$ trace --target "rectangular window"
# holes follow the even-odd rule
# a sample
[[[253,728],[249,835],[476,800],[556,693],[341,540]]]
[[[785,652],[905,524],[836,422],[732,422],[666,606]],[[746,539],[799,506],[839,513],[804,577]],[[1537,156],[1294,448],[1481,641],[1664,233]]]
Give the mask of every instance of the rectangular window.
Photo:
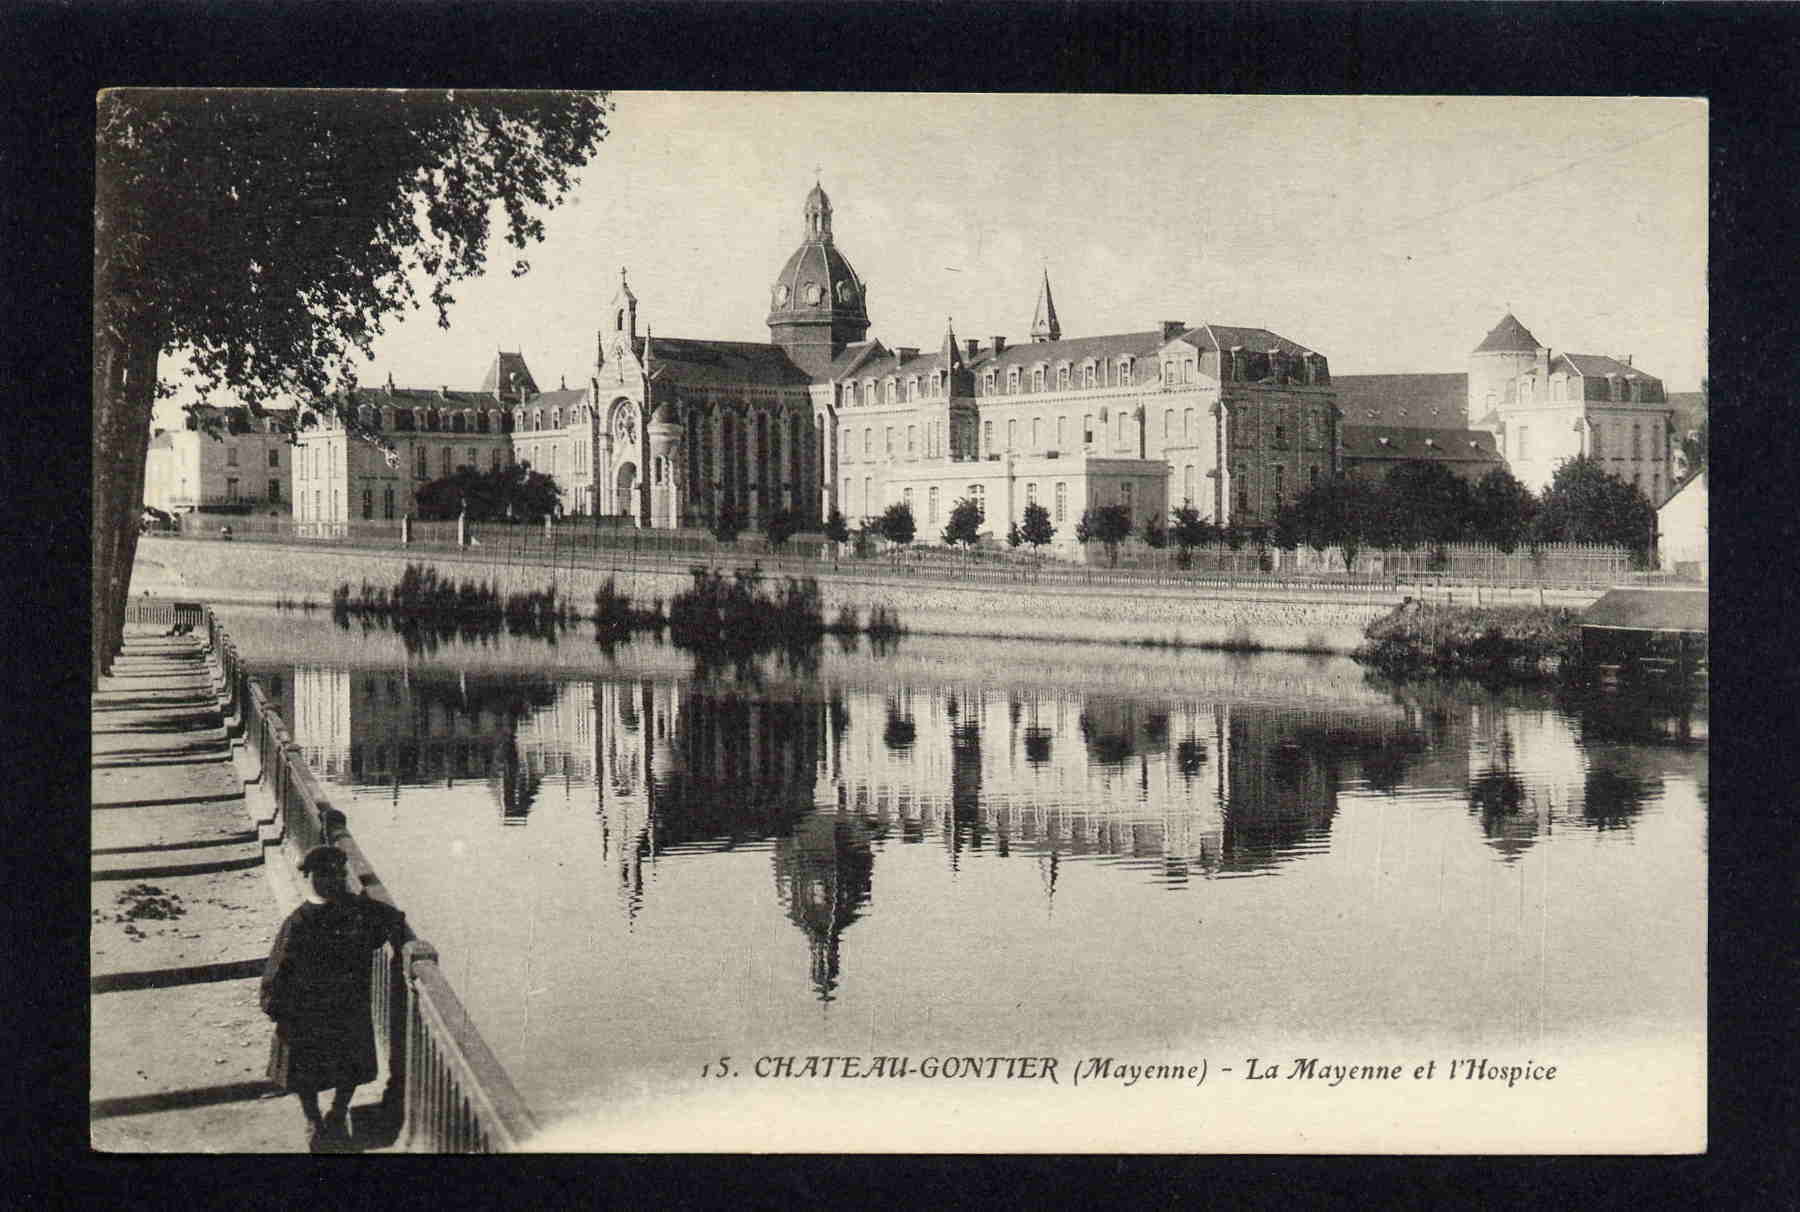
[[[983,423],[983,438],[986,453],[992,453],[994,449],[994,423],[990,420]]]
[[[1523,461],[1529,458],[1528,426],[1521,425],[1517,433],[1516,457]]]
[[[446,447],[441,449],[440,459],[441,473],[442,477],[448,477],[452,472],[452,453],[450,448]]]
[[[281,499],[281,481],[272,479],[268,483],[268,499],[272,502],[279,502]]]
[[[1173,409],[1169,409],[1165,411],[1165,419],[1163,437],[1165,441],[1172,439],[1174,432],[1174,421],[1175,413]]]
[[[1069,387],[1070,372],[1067,366],[1058,367],[1058,388],[1065,390]]]
[[[865,458],[872,455],[872,428],[866,427],[863,433],[863,454]]]
[[[1058,450],[1066,449],[1066,416],[1058,416],[1056,424],[1056,442]]]
[[[1122,447],[1128,445],[1128,431],[1129,417],[1127,413],[1122,410],[1117,415],[1117,443]]]
[[[1065,521],[1066,515],[1066,482],[1059,482],[1055,485],[1054,504],[1054,520],[1059,523]]]
[[[1128,514],[1133,513],[1134,503],[1134,485],[1128,481],[1121,484],[1120,489],[1120,502],[1124,507]]]
[[[235,445],[228,445],[226,451],[226,462],[227,466],[237,466],[239,462],[239,452]]]
[[[321,505],[322,491],[315,489],[314,491],[312,517],[315,521],[320,520],[321,512]]]
[[[279,448],[271,449],[267,452],[268,464],[269,468],[279,468],[280,464],[280,459]]]
[[[1036,487],[1035,482],[1028,482],[1026,489],[1026,503],[1028,506],[1037,504]]]
[[[902,498],[904,504],[909,512],[912,510],[913,502],[913,488],[909,486],[903,489]]]
[[[415,448],[415,478],[423,480],[428,478],[427,454],[424,446]]]
[[[373,516],[374,501],[372,488],[365,487],[362,494],[362,515],[364,520],[372,520]]]
[[[1041,433],[1041,418],[1033,417],[1031,421],[1031,449],[1036,450],[1042,450]]]
[[[238,499],[239,487],[239,480],[236,478],[227,478],[226,482],[227,490],[227,499],[234,501]]]
[[[1033,378],[1032,387],[1033,391],[1041,392],[1044,388],[1044,372],[1043,368],[1035,368],[1033,372]]]
[[[933,486],[928,489],[928,522],[935,524],[938,519],[939,488]]]
[[[1129,386],[1132,382],[1132,370],[1130,362],[1121,362],[1119,368],[1118,384],[1124,386]]]
[[[891,426],[887,426],[884,431],[884,453],[891,458],[895,451],[895,429]]]
[[[1007,423],[1007,429],[1006,446],[1009,451],[1016,449],[1016,436],[1017,422],[1013,419],[1009,419]]]
[[[1094,418],[1092,414],[1086,414],[1083,419],[1084,423],[1084,443],[1091,444],[1094,442]]]
[[[1639,424],[1634,422],[1632,426],[1631,455],[1633,459],[1641,458],[1641,430]]]
[[[1089,365],[1084,368],[1084,387],[1091,388],[1095,386],[1095,366]]]
[[[1194,410],[1190,408],[1183,410],[1182,435],[1183,440],[1190,442],[1194,440]]]
[[[1019,386],[1020,372],[1016,367],[1008,371],[1007,386],[1007,394],[1017,394]]]
[[[865,516],[870,516],[874,508],[871,477],[865,477],[863,481],[863,504]]]
[[[908,424],[906,432],[906,453],[908,457],[913,457],[916,453],[916,426]]]

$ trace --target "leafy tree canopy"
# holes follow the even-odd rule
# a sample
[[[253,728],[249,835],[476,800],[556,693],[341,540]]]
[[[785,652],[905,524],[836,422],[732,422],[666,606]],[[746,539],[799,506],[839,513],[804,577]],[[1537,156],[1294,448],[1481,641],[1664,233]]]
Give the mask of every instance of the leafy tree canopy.
[[[959,498],[952,509],[947,523],[942,533],[942,539],[946,545],[961,545],[971,548],[979,539],[980,529],[984,519],[984,511],[979,503],[969,498]]]
[[[1539,542],[1579,542],[1616,544],[1641,552],[1647,549],[1654,526],[1654,509],[1639,489],[1615,475],[1606,472],[1598,461],[1584,455],[1561,464],[1542,498],[1535,524],[1535,536]]]
[[[847,522],[843,514],[835,508],[830,511],[826,521],[824,533],[827,539],[834,543],[843,543],[849,540],[850,534]]]
[[[1506,467],[1496,467],[1485,474],[1471,490],[1470,501],[1471,528],[1480,539],[1493,543],[1506,553],[1515,550],[1530,534],[1538,503],[1530,491]]]
[[[1106,548],[1110,562],[1116,564],[1119,544],[1132,533],[1132,520],[1129,508],[1121,504],[1090,506],[1083,514],[1077,526],[1077,539],[1084,544],[1093,541],[1101,542]]]
[[[1042,504],[1032,503],[1025,507],[1021,532],[1022,539],[1035,548],[1039,548],[1051,542],[1056,531],[1047,509]]]
[[[903,501],[890,504],[875,523],[875,532],[890,542],[903,547],[909,545],[914,539],[916,532],[915,520],[910,505]]]
[[[1468,483],[1441,462],[1412,458],[1390,468],[1385,477],[1388,538],[1396,546],[1409,547],[1424,543],[1444,544],[1460,539],[1470,519],[1470,493]]]
[[[772,549],[780,549],[801,527],[799,513],[788,509],[781,509],[772,513],[765,521],[764,531],[767,542]]]
[[[734,543],[744,528],[743,519],[736,505],[728,500],[719,507],[710,530],[715,539],[723,543]]]
[[[1178,547],[1184,554],[1216,537],[1217,529],[1211,522],[1203,518],[1195,507],[1185,504],[1171,509],[1171,534]]]
[[[467,516],[472,521],[519,520],[534,521],[554,513],[560,505],[561,489],[550,476],[532,470],[528,462],[519,462],[480,472],[466,465],[457,468],[452,475],[434,480],[420,488],[416,496],[419,517],[426,520],[456,518],[467,506]]]

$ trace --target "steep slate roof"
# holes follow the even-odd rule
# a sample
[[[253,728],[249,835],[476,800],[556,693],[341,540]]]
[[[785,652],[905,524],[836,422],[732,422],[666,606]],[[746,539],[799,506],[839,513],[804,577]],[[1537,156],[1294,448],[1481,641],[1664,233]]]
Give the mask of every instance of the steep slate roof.
[[[586,401],[588,393],[587,389],[569,389],[563,388],[540,393],[529,398],[525,403],[532,407],[566,407],[580,404]]]
[[[834,360],[821,377],[821,381],[855,377],[861,373],[860,361],[881,356],[886,352],[879,340],[872,339],[848,344]]]
[[[1248,351],[1265,352],[1274,348],[1291,355],[1315,352],[1264,328],[1203,324],[1181,334],[1181,339],[1200,349],[1211,351],[1231,349],[1240,346]]]
[[[503,407],[496,400],[491,389],[482,391],[448,390],[441,392],[438,388],[397,386],[391,389],[360,387],[355,392],[357,403],[376,407],[415,408],[436,407],[441,408],[478,408],[489,409]]]
[[[1041,362],[1053,364],[1063,361],[1078,363],[1090,358],[1103,360],[1117,356],[1152,357],[1164,343],[1161,330],[1146,332],[1119,334],[1010,345],[997,356],[988,348],[979,350],[969,367],[978,373],[993,369],[1029,366]]]
[[[527,394],[536,393],[538,388],[520,352],[496,352],[495,360],[489,365],[480,390],[491,393],[502,387],[511,388],[515,374],[523,378]]]
[[[657,335],[654,339],[651,353],[653,369],[663,371],[672,380],[696,386],[746,384],[773,386],[809,385],[813,378],[794,364],[783,348],[774,344],[674,338]],[[640,337],[636,344],[638,357],[643,357],[644,339]]]
[[[1438,462],[1477,462],[1504,465],[1504,461],[1496,449],[1492,433],[1462,428],[1427,428],[1344,424],[1340,430],[1343,455],[1347,458],[1420,459]]]
[[[1509,312],[1502,319],[1487,335],[1474,352],[1534,352],[1542,346],[1517,318]]]
[[[1580,619],[1581,626],[1648,631],[1680,631],[1706,633],[1709,629],[1709,606],[1707,590],[1624,588],[1613,588],[1585,610]]]
[[[1467,373],[1422,373],[1418,374],[1336,374],[1331,377],[1345,425],[1432,428],[1461,428],[1467,426]]]
[[[1585,377],[1604,377],[1610,375],[1618,375],[1625,378],[1658,381],[1657,377],[1609,356],[1603,355],[1564,353],[1556,361],[1566,365],[1576,373]]]

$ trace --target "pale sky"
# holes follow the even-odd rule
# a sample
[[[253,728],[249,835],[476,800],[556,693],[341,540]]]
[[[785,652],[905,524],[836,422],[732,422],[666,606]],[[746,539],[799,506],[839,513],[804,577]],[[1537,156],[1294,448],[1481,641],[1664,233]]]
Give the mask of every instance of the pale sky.
[[[617,93],[609,133],[570,199],[547,216],[547,241],[529,251],[530,273],[510,278],[511,249],[493,249],[489,276],[461,287],[447,332],[428,309],[388,325],[371,362],[357,365],[361,382],[476,388],[495,348],[522,351],[540,387],[583,384],[621,265],[628,268],[643,324],[667,336],[763,341],[772,279],[802,237],[802,200],[817,176],[833,201],[835,241],[870,288],[871,335],[890,345],[938,346],[948,315],[960,338],[1027,340],[1041,269],[1047,266],[1065,337],[1151,329],[1164,319],[1264,327],[1326,354],[1335,373],[1454,372],[1508,308],[1552,351],[1627,355],[1674,391],[1694,391],[1706,373],[1707,110],[1704,100],[1611,98],[1419,98],[949,94]]]

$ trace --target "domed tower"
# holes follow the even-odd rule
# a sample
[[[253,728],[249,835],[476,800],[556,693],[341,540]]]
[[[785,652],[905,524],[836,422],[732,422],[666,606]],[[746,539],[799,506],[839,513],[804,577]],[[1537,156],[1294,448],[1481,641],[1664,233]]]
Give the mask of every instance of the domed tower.
[[[1468,425],[1482,429],[1490,413],[1511,403],[1516,379],[1539,365],[1541,355],[1547,355],[1548,351],[1509,311],[1471,353],[1468,376]]]
[[[833,242],[831,202],[817,183],[806,197],[804,208],[805,230],[803,242],[785,263],[773,285],[768,323],[772,342],[783,347],[796,364],[811,373],[821,373],[848,344],[863,340],[869,327],[865,285]]]

